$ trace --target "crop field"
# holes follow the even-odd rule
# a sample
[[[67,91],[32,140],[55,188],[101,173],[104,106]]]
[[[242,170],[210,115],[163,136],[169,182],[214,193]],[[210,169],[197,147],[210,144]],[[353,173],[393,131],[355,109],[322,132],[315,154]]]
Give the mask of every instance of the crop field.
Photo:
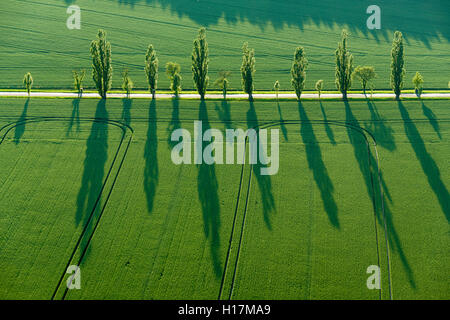
[[[256,302],[264,300],[449,300],[450,189],[450,21],[447,1],[389,0],[244,0],[8,0],[0,4],[0,300],[178,300],[199,300],[225,306],[227,300]],[[203,306],[189,313],[187,302],[178,315],[201,314]]]
[[[448,238],[450,172],[449,159],[450,111],[447,100],[399,101],[279,101],[220,101],[97,99],[43,99],[1,98],[0,103],[0,153],[2,161],[0,168],[0,298],[5,299],[387,299],[448,299]],[[280,162],[278,175],[260,175],[259,165],[176,165],[170,160],[173,143],[169,136],[178,127],[194,132],[194,120],[202,120],[204,129],[252,128],[257,126],[278,129],[280,134]],[[82,274],[81,290],[66,290],[66,267],[79,264]],[[381,269],[381,290],[368,290],[366,268],[377,264]]]
[[[334,54],[342,29],[346,28],[350,34],[349,41],[350,51],[354,54],[355,65],[373,65],[378,75],[374,82],[376,89],[389,89],[390,50],[394,31],[401,30],[405,38],[405,53],[407,57],[405,88],[412,88],[410,80],[417,70],[425,77],[425,89],[446,89],[449,80],[448,74],[442,70],[450,70],[449,48],[450,32],[448,16],[448,2],[439,0],[424,1],[396,0],[381,0],[376,2],[382,9],[381,30],[369,30],[366,26],[366,9],[373,1],[331,0],[312,1],[284,0],[210,0],[206,1],[180,0],[45,0],[12,0],[3,2],[0,9],[0,69],[1,75],[0,88],[21,88],[21,80],[26,71],[34,74],[34,88],[72,89],[72,70],[85,68],[88,72],[85,87],[94,88],[90,75],[91,59],[89,53],[90,42],[95,38],[99,27],[107,30],[112,49],[114,75],[112,88],[120,88],[120,74],[124,68],[128,68],[136,88],[147,89],[144,72],[144,57],[147,46],[151,43],[156,47],[160,61],[159,89],[169,89],[169,81],[163,73],[165,64],[170,60],[180,63],[184,89],[193,89],[190,64],[193,40],[200,26],[206,26],[210,52],[210,74],[213,81],[218,71],[228,70],[232,72],[229,89],[240,90],[241,45],[247,40],[256,53],[255,90],[271,90],[275,80],[279,80],[282,90],[290,90],[289,72],[295,48],[300,45],[304,47],[309,61],[309,68],[306,89],[312,90],[317,79],[324,79],[326,90],[334,90]],[[81,8],[81,30],[70,30],[66,27],[67,7],[74,3]],[[352,88],[360,90],[360,84],[355,81]]]

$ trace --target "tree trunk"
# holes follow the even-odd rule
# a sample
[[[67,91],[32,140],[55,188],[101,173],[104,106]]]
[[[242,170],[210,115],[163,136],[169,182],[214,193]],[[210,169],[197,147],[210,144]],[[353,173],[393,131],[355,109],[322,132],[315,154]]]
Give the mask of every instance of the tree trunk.
[[[155,99],[156,97],[156,90],[154,89],[152,89],[152,99]]]
[[[347,91],[345,91],[341,94],[343,95],[343,100],[347,100]]]

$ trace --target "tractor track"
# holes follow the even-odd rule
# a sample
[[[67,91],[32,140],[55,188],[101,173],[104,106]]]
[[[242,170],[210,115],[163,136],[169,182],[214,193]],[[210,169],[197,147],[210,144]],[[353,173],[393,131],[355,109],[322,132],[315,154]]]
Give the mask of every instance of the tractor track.
[[[378,236],[377,217],[377,212],[374,177],[370,169],[372,166],[370,145],[369,138],[375,150],[375,156],[379,185],[381,209],[383,217],[386,250],[387,268],[389,288],[389,296],[392,301],[392,288],[389,246],[388,239],[388,233],[385,216],[383,190],[381,183],[381,171],[379,163],[379,159],[376,140],[372,133],[367,129],[356,126],[349,122],[332,120],[311,120],[307,121],[297,120],[285,120],[281,121],[277,120],[263,123],[252,128],[258,130],[278,126],[282,124],[300,124],[304,123],[319,124],[329,124],[344,127],[355,131],[362,135],[366,143],[372,191],[371,194],[374,217],[375,239],[376,240],[378,264],[380,267],[380,253]],[[244,210],[236,257],[228,300],[231,300],[235,282],[245,226],[248,205],[250,194],[253,169],[253,164],[250,164],[249,175],[247,186],[247,194],[245,200]],[[238,209],[243,180],[245,163],[245,158],[242,166],[240,183],[239,184],[238,198],[236,203],[235,214],[229,242],[229,246],[219,293],[219,301],[223,294],[223,286],[229,260],[232,242],[233,242],[236,217]],[[248,137],[246,137],[245,142],[247,146]],[[382,293],[380,289],[380,300],[382,297]]]
[[[122,130],[122,135],[110,167],[101,188],[94,205],[91,211],[71,254],[52,295],[51,300],[54,300],[63,280],[67,270],[80,246],[82,239],[88,237],[86,243],[76,264],[78,266],[80,265],[90,244],[90,242],[98,226],[116,182],[125,159],[132,140],[134,131],[132,127],[119,121],[101,118],[80,117],[79,120],[83,122],[97,122],[115,126]],[[16,127],[27,123],[48,122],[67,121],[71,119],[70,117],[30,117],[22,120],[8,123],[0,128],[0,132],[7,130],[1,137],[0,144],[1,145],[10,131]],[[97,218],[90,234],[87,234],[88,227],[92,223],[94,214],[99,204],[101,198],[105,190],[106,185],[110,179],[110,175],[112,180],[112,184],[106,197],[103,205]],[[111,174],[115,165],[118,156],[129,130],[130,134],[121,160],[115,173]],[[68,289],[66,288],[63,293],[62,300],[65,299]]]

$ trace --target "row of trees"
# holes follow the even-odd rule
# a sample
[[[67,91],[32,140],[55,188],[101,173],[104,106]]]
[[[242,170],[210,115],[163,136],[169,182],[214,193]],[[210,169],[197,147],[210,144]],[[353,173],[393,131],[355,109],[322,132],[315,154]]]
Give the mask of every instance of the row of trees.
[[[347,93],[351,87],[353,78],[357,78],[361,83],[365,94],[368,87],[376,76],[373,66],[353,66],[353,56],[348,49],[348,33],[343,29],[341,39],[335,52],[335,86],[342,93],[343,99],[347,99]],[[92,77],[100,97],[106,99],[107,93],[111,88],[113,70],[112,65],[110,42],[106,38],[105,30],[98,30],[97,39],[91,42],[90,50],[92,61]],[[200,28],[198,35],[193,44],[192,59],[192,75],[196,89],[203,101],[209,84],[208,70],[209,60],[209,52],[205,28]],[[398,100],[400,96],[405,72],[404,47],[402,33],[396,30],[392,44],[391,57],[391,67],[390,84]],[[305,49],[300,46],[295,49],[293,63],[291,69],[291,84],[299,101],[305,86],[308,65]],[[241,69],[242,88],[251,101],[253,98],[255,66],[256,61],[254,49],[250,49],[246,41],[242,47],[243,53]],[[156,51],[151,43],[147,49],[145,57],[145,71],[147,84],[154,100],[157,88],[159,63]],[[175,62],[167,62],[166,67],[166,73],[170,81],[170,88],[177,96],[181,90],[181,66]],[[221,87],[225,100],[228,87],[230,72],[222,71],[214,84]],[[86,74],[82,71],[73,71],[74,85],[81,97],[83,90],[82,83]],[[122,89],[129,95],[133,87],[133,83],[126,68],[122,74]],[[413,79],[414,85],[418,96],[422,93],[423,77],[417,72]],[[30,72],[24,76],[24,83],[29,94],[33,82]],[[323,80],[319,80],[316,84],[316,89],[320,94],[323,89]],[[281,85],[276,81],[274,87],[277,96]]]

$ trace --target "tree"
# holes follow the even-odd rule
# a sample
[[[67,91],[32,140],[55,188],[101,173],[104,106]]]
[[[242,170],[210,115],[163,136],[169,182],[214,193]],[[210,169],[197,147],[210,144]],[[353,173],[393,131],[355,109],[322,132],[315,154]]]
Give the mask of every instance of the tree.
[[[278,102],[278,97],[280,86],[280,84],[278,80],[276,80],[274,84],[274,90],[276,95],[276,99]]]
[[[220,73],[219,71],[219,76],[217,80],[216,80],[214,84],[220,88],[222,89],[223,95],[224,100],[226,100],[226,96],[228,87],[229,80],[228,79],[231,74],[231,72],[229,71],[221,71]]]
[[[415,91],[416,95],[420,98],[421,95],[423,90],[423,86],[424,80],[422,76],[419,72],[416,72],[412,79],[413,85],[414,83]]]
[[[372,83],[374,82],[370,83],[369,88],[370,86],[370,98],[373,99],[374,89],[375,91],[375,85]]]
[[[346,30],[343,30],[341,36],[341,41],[338,45],[338,47],[335,52],[336,59],[335,80],[336,86],[338,90],[342,93],[344,101],[347,99],[347,91],[350,89],[352,81],[353,63],[353,57],[347,48],[348,34]]]
[[[79,72],[75,70],[73,70],[74,85],[75,91],[76,89],[78,93],[78,97],[81,98],[82,96],[83,88],[82,83],[84,79],[85,75],[85,70],[80,70]]]
[[[133,83],[129,75],[128,69],[125,69],[122,74],[122,80],[123,78],[122,84],[122,88],[125,92],[126,91],[127,98],[129,98],[133,87]]]
[[[111,54],[111,47],[110,42],[106,40],[106,32],[100,29],[98,32],[97,39],[91,42],[90,52],[92,57],[93,74],[93,79],[99,94],[103,99],[106,99],[107,92],[111,87],[112,77]]]
[[[392,45],[391,55],[392,59],[391,62],[391,70],[390,83],[393,90],[396,96],[397,101],[400,97],[401,92],[403,85],[403,80],[405,72],[404,63],[404,49],[402,33],[396,30],[394,34],[394,39]]]
[[[156,95],[157,84],[158,74],[158,69],[159,61],[156,55],[156,50],[154,50],[153,46],[151,43],[148,47],[145,58],[145,71],[150,91],[152,94],[152,99],[155,99]]]
[[[242,85],[244,92],[248,94],[250,102],[253,100],[253,89],[254,91],[253,79],[255,71],[255,54],[254,49],[249,49],[246,41],[243,46],[243,58],[241,67]]]
[[[292,76],[291,82],[292,86],[293,86],[297,96],[297,99],[300,100],[301,95],[305,85],[306,77],[306,70],[308,65],[308,61],[305,55],[305,51],[303,47],[297,47],[294,56],[294,60],[291,69],[291,78]]]
[[[364,95],[366,94],[366,90],[367,86],[371,80],[373,80],[376,76],[375,70],[374,67],[370,66],[357,66],[354,71],[353,76],[360,80],[361,84],[363,88]]]
[[[181,82],[182,78],[180,74],[178,73],[177,72],[174,76],[171,89],[172,90],[174,91],[175,95],[175,96],[179,97],[178,96],[181,91]]]
[[[318,92],[319,99],[320,99],[321,93],[321,92],[323,89],[323,80],[318,80],[315,85],[315,87]]]
[[[23,83],[27,91],[28,95],[29,96],[30,96],[31,88],[33,84],[33,80],[32,76],[30,72],[29,72],[25,74],[23,79]]]
[[[181,90],[181,81],[182,79],[180,74],[181,70],[181,68],[179,64],[174,62],[168,62],[166,65],[166,73],[171,83],[170,88],[175,94],[178,98],[178,95]]]
[[[197,39],[194,40],[194,46],[192,54],[192,67],[193,77],[194,83],[201,98],[201,100],[204,100],[205,95],[209,80],[208,73],[208,65],[209,61],[208,56],[208,44],[206,40],[206,30],[203,26],[199,31]]]

